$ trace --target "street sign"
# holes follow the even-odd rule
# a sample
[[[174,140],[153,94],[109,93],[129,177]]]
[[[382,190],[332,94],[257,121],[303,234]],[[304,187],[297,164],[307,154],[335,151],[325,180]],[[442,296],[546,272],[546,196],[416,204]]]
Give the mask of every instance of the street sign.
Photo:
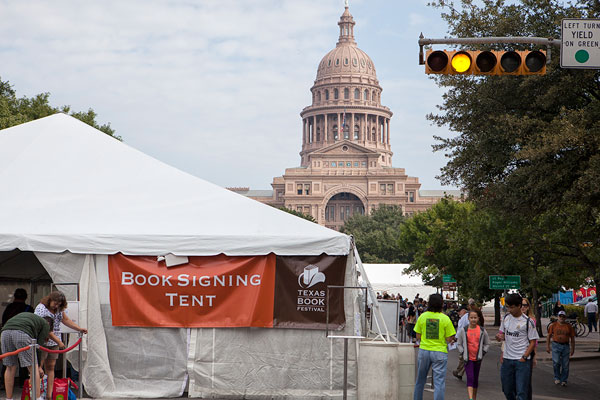
[[[445,291],[456,291],[457,289],[457,283],[456,281],[454,282],[443,282],[442,290]]]
[[[448,274],[444,274],[443,277],[443,281],[444,283],[449,282],[456,282],[456,280],[451,276],[453,275]]]
[[[600,69],[600,19],[563,19],[561,23],[561,49],[560,64],[561,68],[588,69]]]
[[[498,290],[511,289],[520,289],[521,285],[521,277],[517,275],[489,275],[489,288]]]

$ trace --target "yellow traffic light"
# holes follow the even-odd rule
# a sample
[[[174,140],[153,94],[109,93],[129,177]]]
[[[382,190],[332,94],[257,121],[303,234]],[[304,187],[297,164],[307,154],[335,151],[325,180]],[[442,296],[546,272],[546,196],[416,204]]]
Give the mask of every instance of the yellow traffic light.
[[[476,75],[542,75],[546,73],[546,52],[541,50],[529,51],[468,51],[428,50],[426,60],[426,74],[453,74]]]
[[[459,73],[463,73],[469,70],[471,67],[472,62],[469,54],[465,52],[458,52],[452,57],[451,61],[451,65],[454,70]]]

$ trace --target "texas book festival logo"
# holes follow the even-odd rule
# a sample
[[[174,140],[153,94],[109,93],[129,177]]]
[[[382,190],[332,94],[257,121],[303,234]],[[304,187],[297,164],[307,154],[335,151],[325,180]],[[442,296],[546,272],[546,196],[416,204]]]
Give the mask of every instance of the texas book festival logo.
[[[325,274],[319,271],[319,269],[317,265],[310,264],[305,267],[303,272],[298,276],[298,284],[301,289],[298,289],[297,308],[298,311],[302,311],[325,312],[325,304],[326,290],[310,290],[310,288],[319,283],[325,282],[326,278]]]

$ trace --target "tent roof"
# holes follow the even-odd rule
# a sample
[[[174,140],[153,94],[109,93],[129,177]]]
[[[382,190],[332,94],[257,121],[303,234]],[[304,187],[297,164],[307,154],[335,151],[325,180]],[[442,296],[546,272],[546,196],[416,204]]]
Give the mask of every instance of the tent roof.
[[[82,122],[63,113],[51,116],[0,131],[0,184],[3,189],[0,199],[0,252],[15,249],[35,251],[110,254],[118,252],[133,255],[157,255],[171,253],[178,255],[258,255],[272,253],[280,255],[346,255],[350,248],[350,237],[255,201],[176,169],[126,145]]]
[[[417,276],[405,273],[405,269],[411,265],[409,264],[363,264],[365,271],[370,282],[374,285],[379,284],[383,284],[395,286],[425,286],[421,278]]]

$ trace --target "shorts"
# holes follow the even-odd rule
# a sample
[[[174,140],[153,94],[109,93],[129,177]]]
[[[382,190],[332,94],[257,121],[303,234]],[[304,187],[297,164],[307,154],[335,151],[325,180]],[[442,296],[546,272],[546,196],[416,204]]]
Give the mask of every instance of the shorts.
[[[4,330],[1,335],[1,349],[3,354],[17,350],[30,345],[33,339],[30,336],[23,332],[18,330]],[[2,360],[5,366],[16,366],[20,363],[21,367],[30,367],[32,364],[32,351],[31,349],[21,352],[17,355],[13,355],[6,357]]]
[[[40,363],[46,360],[47,359],[53,360],[57,360],[59,355],[58,353],[49,353],[42,350],[41,352]],[[42,346],[44,347],[51,350],[58,350],[60,346],[57,345],[53,346]]]

